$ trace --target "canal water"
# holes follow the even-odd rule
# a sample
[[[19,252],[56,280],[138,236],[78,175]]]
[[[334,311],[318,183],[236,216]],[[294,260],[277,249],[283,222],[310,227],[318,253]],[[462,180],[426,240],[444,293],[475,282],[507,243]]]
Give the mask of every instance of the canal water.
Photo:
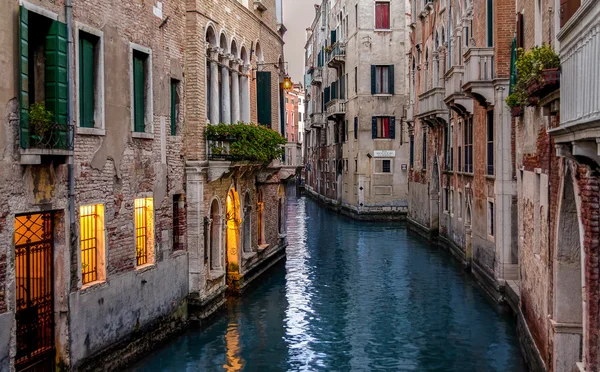
[[[515,320],[508,312],[497,307],[453,259],[449,253],[430,244],[418,236],[408,232],[404,224],[359,222],[334,214],[307,198],[293,198],[288,208],[288,239],[287,260],[269,272],[268,277],[239,300],[231,301],[212,326],[202,330],[191,330],[170,342],[134,367],[133,371],[460,371],[526,371],[515,333]]]

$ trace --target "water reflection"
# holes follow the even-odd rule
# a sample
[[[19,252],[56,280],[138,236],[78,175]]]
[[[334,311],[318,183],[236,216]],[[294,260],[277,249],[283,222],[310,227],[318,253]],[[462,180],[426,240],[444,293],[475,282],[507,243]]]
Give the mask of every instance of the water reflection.
[[[288,238],[287,261],[271,270],[263,281],[241,299],[229,300],[225,313],[210,327],[201,331],[190,331],[140,363],[134,370],[141,371],[356,371],[525,371],[514,330],[514,320],[489,302],[481,290],[446,251],[440,249],[407,232],[402,224],[378,224],[352,221],[325,210],[310,200],[291,198],[288,213]]]

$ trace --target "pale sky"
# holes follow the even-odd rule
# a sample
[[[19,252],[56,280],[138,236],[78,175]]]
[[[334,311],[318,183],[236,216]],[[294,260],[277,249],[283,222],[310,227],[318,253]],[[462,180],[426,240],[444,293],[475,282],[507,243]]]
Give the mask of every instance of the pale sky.
[[[314,8],[314,4],[320,4],[321,0],[283,0],[284,21],[287,31],[284,37],[285,44],[284,48],[285,58],[289,65],[289,74],[294,82],[304,83],[304,47],[306,40],[306,28],[311,26],[315,13]]]

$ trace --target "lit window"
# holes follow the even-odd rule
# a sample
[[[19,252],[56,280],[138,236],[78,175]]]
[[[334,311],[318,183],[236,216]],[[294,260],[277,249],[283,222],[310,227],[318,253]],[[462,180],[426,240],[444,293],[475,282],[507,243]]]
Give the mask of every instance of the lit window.
[[[390,29],[390,2],[386,1],[385,2],[381,1],[377,1],[375,4],[375,14],[376,12],[375,27],[377,29]]]
[[[81,257],[82,282],[84,285],[93,282],[105,280],[104,227],[104,208],[102,204],[86,206],[80,206],[80,235]]]
[[[184,233],[184,202],[182,194],[178,194],[173,196],[173,242],[173,250],[181,250],[185,247],[183,245]]]
[[[135,226],[136,248],[136,265],[140,266],[154,263],[154,227],[153,204],[153,198],[141,198],[139,199],[135,199]]]

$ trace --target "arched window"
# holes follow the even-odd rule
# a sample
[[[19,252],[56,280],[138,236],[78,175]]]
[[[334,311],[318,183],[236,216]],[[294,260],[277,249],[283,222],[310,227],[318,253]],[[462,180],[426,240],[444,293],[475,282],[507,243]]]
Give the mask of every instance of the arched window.
[[[220,207],[218,202],[215,198],[211,205],[210,215],[211,219],[210,232],[210,270],[221,270],[222,268],[221,247],[221,218]]]
[[[245,194],[244,202],[243,231],[243,251],[246,253],[252,252],[251,224],[251,220],[252,210],[250,194],[249,192]]]
[[[266,244],[264,233],[264,204],[262,191],[259,188],[257,198],[257,219],[258,221],[257,226],[257,230],[258,242],[259,246]]]
[[[218,78],[218,68],[216,59],[219,58],[215,55],[216,39],[216,35],[214,29],[210,26],[206,29],[205,41],[207,46],[206,51],[206,92],[206,112],[207,114],[206,119],[214,124],[213,121],[218,121],[218,112],[213,113],[214,107],[211,107],[214,100],[219,101],[218,86],[215,85],[216,91],[216,96],[213,97],[214,93],[213,90],[212,79]],[[217,84],[216,80],[214,84]]]

